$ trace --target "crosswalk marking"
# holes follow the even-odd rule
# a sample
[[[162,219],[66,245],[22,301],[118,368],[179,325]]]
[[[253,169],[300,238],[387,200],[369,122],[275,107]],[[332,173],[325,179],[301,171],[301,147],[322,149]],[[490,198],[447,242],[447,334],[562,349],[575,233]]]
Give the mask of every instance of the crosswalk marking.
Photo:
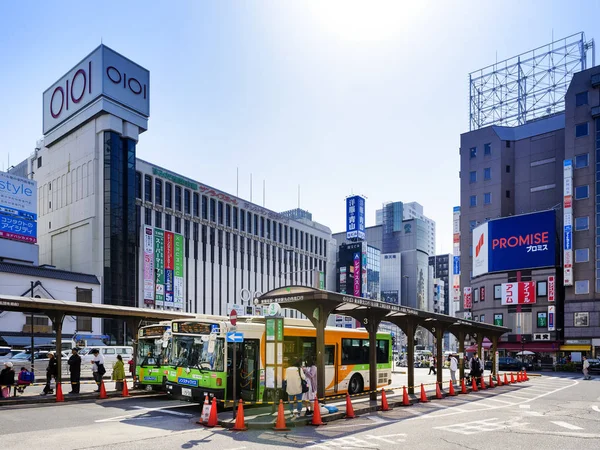
[[[556,425],[572,430],[581,430],[584,429],[580,427],[575,425],[570,424],[566,422],[560,421],[550,421]]]

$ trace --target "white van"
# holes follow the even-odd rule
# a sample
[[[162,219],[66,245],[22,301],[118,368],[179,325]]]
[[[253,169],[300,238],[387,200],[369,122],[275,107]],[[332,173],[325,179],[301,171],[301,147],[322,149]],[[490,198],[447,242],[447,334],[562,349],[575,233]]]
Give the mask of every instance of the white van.
[[[81,369],[81,373],[82,377],[92,377],[92,364],[91,362],[94,356],[91,352],[94,348],[97,348],[104,359],[105,363],[106,374],[105,377],[109,377],[112,375],[113,365],[117,360],[117,355],[121,354],[125,367],[125,374],[129,374],[128,363],[133,357],[133,347],[129,346],[100,346],[98,347],[87,347],[80,349],[79,354],[82,358]]]

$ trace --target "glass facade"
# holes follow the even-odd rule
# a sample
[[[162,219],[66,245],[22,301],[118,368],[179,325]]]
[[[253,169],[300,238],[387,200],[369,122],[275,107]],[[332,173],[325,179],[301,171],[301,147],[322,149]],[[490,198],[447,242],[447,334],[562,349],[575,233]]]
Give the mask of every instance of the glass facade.
[[[136,172],[135,168],[136,160],[136,142],[130,139],[125,139],[113,132],[104,132],[104,139],[104,304],[124,306],[136,306],[136,248],[137,242],[136,235],[137,229],[135,197]],[[104,333],[110,336],[112,342],[125,343],[123,320],[104,319]]]
[[[367,293],[370,299],[380,300],[381,296],[380,283],[380,279],[381,251],[375,247],[367,246]]]

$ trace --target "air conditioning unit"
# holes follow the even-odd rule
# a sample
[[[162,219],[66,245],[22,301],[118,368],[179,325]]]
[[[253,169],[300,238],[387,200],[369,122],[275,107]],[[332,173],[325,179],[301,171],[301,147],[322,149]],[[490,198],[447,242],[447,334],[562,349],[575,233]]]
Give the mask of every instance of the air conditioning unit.
[[[536,341],[549,341],[551,340],[549,331],[548,333],[534,333],[533,336],[533,340]]]

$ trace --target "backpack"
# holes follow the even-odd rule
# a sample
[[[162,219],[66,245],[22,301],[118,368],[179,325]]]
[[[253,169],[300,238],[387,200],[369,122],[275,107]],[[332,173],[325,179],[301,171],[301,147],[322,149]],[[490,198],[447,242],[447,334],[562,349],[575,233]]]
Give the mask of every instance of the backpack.
[[[27,383],[34,383],[35,380],[34,373],[29,371],[23,371],[25,372],[21,372],[21,381]]]

